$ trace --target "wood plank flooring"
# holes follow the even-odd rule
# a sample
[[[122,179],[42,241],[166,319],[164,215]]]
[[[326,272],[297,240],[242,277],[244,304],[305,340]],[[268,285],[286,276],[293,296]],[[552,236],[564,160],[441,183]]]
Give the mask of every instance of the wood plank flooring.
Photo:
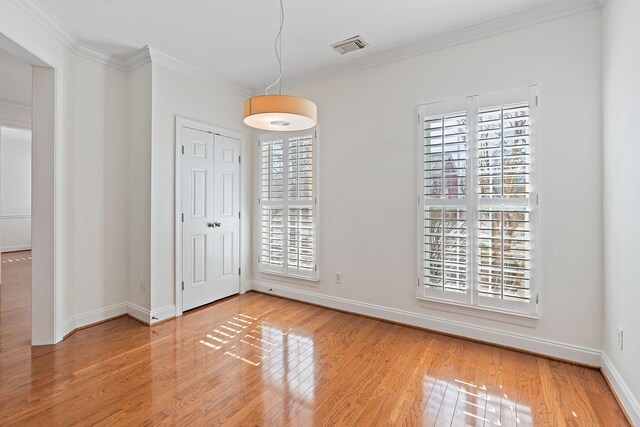
[[[3,282],[0,286],[0,425],[165,425],[324,426],[346,425],[505,426],[628,426],[600,371],[303,304],[256,293],[235,297],[150,328],[124,317],[77,332],[56,346],[30,348],[30,260],[26,254],[3,254]]]

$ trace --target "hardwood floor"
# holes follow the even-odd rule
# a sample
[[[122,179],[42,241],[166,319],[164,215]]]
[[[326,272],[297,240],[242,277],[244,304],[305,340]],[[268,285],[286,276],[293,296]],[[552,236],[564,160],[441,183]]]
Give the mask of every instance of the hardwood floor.
[[[150,328],[125,317],[79,331],[56,346],[30,348],[30,260],[4,262],[17,254],[3,255],[3,283],[0,288],[0,425],[226,425],[303,426],[315,425],[542,426],[584,425],[618,426],[629,425],[599,371],[495,347],[449,337],[255,293],[235,297]]]

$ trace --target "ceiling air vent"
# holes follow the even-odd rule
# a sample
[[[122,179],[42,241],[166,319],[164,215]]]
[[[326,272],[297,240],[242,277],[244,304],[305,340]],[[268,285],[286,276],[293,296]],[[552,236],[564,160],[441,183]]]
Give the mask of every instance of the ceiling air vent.
[[[358,50],[363,49],[369,45],[364,39],[359,36],[355,36],[348,39],[333,44],[330,46],[340,54],[345,54],[354,51]]]

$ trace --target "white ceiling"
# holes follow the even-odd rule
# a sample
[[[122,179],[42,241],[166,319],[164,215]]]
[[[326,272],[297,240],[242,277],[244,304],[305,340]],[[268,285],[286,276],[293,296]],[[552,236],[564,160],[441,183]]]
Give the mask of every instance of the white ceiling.
[[[148,45],[174,58],[248,89],[262,88],[277,77],[277,65],[273,52],[273,44],[279,22],[279,0],[192,0],[186,1],[164,0],[38,0],[41,4],[86,45],[117,55],[128,54]],[[576,0],[301,0],[295,1],[285,0],[285,27],[283,32],[284,80],[302,77],[318,70],[475,25],[553,4],[576,3]],[[367,49],[341,56],[328,45],[355,35],[360,35],[371,44]]]
[[[32,76],[31,65],[6,51],[0,48],[0,102],[4,101],[6,102],[30,106],[31,102]]]

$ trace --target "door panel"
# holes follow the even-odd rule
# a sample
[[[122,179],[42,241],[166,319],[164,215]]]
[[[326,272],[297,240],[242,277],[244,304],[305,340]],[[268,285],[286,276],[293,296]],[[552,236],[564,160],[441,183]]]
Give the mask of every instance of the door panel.
[[[192,202],[192,218],[201,218],[206,217],[207,185],[206,186],[207,170],[195,169],[193,171],[193,193]]]
[[[233,202],[234,195],[233,190],[234,177],[233,173],[225,172],[221,174],[222,184],[222,205],[221,212],[222,216],[227,217],[233,216],[234,207]]]
[[[239,157],[240,145],[237,139],[216,135],[211,133],[182,127],[182,142],[184,146],[184,154],[182,158],[182,207],[184,214],[184,221],[182,225],[182,260],[184,285],[183,296],[183,311],[191,309],[237,293],[240,288],[239,265],[239,246],[240,172]]]
[[[222,263],[222,271],[221,273],[223,277],[233,275],[233,233],[225,232],[221,233]]]
[[[213,134],[184,127],[182,131],[182,142],[185,148],[182,158],[182,210],[184,217],[182,238],[183,258],[183,278],[184,282],[183,301],[183,310],[191,309],[211,301],[214,296],[215,288],[215,278],[212,273],[213,257],[214,252],[213,241],[208,223],[213,220]]]
[[[214,216],[221,225],[214,236],[215,241],[214,246],[217,250],[215,274],[222,295],[226,296],[238,293],[240,284],[239,270],[240,264],[239,237],[240,223],[239,217],[240,203],[239,197],[240,191],[240,167],[239,162],[240,144],[237,139],[216,135],[214,146],[215,165],[214,170],[215,177],[214,182]]]
[[[193,286],[206,285],[206,266],[207,262],[206,257],[206,245],[207,235],[195,235],[193,238],[193,275],[192,282]]]

